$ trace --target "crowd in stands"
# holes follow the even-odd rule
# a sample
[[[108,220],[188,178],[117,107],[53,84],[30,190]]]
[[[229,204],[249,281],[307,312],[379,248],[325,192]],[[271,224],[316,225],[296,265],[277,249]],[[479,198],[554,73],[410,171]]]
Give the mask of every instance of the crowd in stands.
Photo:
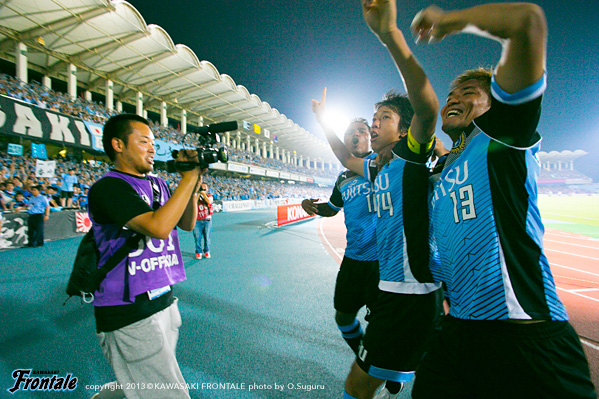
[[[39,107],[77,117],[87,121],[103,124],[111,116],[117,114],[116,110],[109,110],[102,105],[79,97],[73,99],[67,94],[54,91],[43,86],[37,81],[24,84],[12,76],[5,74],[0,74],[0,94],[8,96]],[[335,179],[337,171],[317,169],[309,169],[290,164],[277,160],[263,157],[254,153],[241,149],[228,148],[230,155],[230,160],[250,165],[258,166],[291,173],[297,173],[310,176],[317,176]],[[157,123],[151,121],[151,128],[156,138],[173,143],[183,143],[187,146],[197,147],[198,143],[196,136],[191,134],[186,137],[179,129],[170,126],[164,127]]]
[[[594,196],[599,195],[599,183],[593,184],[547,184],[538,186],[538,191],[539,195],[560,196]]]
[[[50,110],[81,118],[88,121],[99,123],[103,123],[107,118],[116,113],[115,110],[111,112],[101,105],[79,97],[71,99],[69,95],[64,93],[54,91],[43,86],[38,82],[34,81],[31,83],[23,84],[14,77],[4,74],[0,74],[0,94],[6,95],[41,108]]]
[[[592,179],[580,172],[576,170],[565,169],[561,170],[552,170],[540,169],[539,180],[541,182],[544,180],[576,180],[591,181]]]
[[[319,187],[315,185],[282,183],[278,180],[262,180],[249,178],[220,176],[215,174],[205,174],[204,179],[209,188],[209,192],[213,194],[214,200],[228,201],[233,200],[261,200],[281,198],[295,198],[299,199],[308,198],[318,198],[325,199],[330,195],[331,187]],[[159,177],[163,178],[173,190],[177,185],[181,177],[177,174],[169,174],[165,172],[158,172]]]
[[[57,211],[66,207],[73,208],[86,208],[88,190],[95,181],[108,171],[109,167],[106,163],[98,162],[79,162],[71,160],[56,160],[56,170],[53,178],[40,178],[35,176],[36,160],[29,156],[13,156],[0,151],[0,211],[9,212],[26,210],[27,200],[31,195],[31,186],[42,185],[42,193],[48,197],[52,209]],[[254,199],[259,200],[279,198],[326,198],[330,192],[330,188],[321,188],[315,185],[282,183],[276,179],[268,181],[239,177],[227,177],[207,174],[204,178],[215,200],[225,201]],[[71,169],[78,180],[74,190],[72,205],[62,194],[62,189],[65,184],[65,179]],[[167,181],[172,191],[176,188],[181,176],[177,173],[169,174],[159,170],[158,174]]]

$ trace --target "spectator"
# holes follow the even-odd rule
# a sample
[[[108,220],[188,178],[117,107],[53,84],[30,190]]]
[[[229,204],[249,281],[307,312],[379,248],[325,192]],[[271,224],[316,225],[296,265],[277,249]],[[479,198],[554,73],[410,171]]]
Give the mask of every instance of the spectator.
[[[212,211],[213,198],[212,194],[208,193],[208,187],[206,183],[202,183],[200,187],[197,204],[198,208],[198,212],[196,224],[193,233],[195,241],[195,245],[196,259],[201,259],[203,254],[206,259],[211,257],[210,249],[212,226],[211,216],[213,212]],[[202,239],[203,241],[203,247],[202,244]]]
[[[33,247],[44,246],[44,221],[48,221],[49,217],[50,208],[46,197],[41,195],[41,186],[38,185],[31,188],[32,190],[32,197],[30,202],[28,211],[29,215],[28,224],[28,246]]]
[[[28,203],[24,196],[22,192],[17,192],[15,196],[15,200],[10,203],[10,210],[14,212],[18,212],[25,211],[28,209]]]

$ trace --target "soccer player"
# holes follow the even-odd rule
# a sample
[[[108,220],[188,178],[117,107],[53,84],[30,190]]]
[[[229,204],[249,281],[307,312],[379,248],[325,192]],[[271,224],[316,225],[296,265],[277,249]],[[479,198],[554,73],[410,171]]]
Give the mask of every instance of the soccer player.
[[[374,183],[374,198],[373,205],[378,217],[376,230],[380,277],[379,288],[381,292],[372,312],[362,346],[346,380],[344,398],[370,399],[384,379],[398,383],[397,389],[392,392],[387,385],[376,398],[396,398],[402,384],[411,380],[433,331],[438,311],[437,295],[441,284],[433,282],[429,269],[428,224],[428,170],[426,163],[434,146],[434,132],[438,108],[438,100],[424,72],[407,45],[402,33],[396,26],[396,5],[394,1],[362,1],[363,16],[369,27],[387,48],[404,80],[409,97],[390,94],[382,101],[376,104],[371,131],[371,146],[378,155],[376,160],[362,160],[352,155],[330,129],[323,126],[328,140],[336,155],[347,168],[366,177]],[[324,120],[320,114],[326,100],[326,91],[321,102],[313,101],[313,108],[320,123]]]
[[[337,277],[334,294],[335,320],[344,339],[357,355],[363,332],[360,323],[355,316],[365,304],[368,312],[378,295],[378,268],[375,231],[376,215],[373,211],[371,183],[361,176],[347,169],[339,175],[328,203],[316,203],[317,199],[305,199],[302,203],[302,207],[308,214],[329,217],[335,216],[340,210],[344,208],[344,220],[347,232],[346,237],[347,244]],[[366,119],[356,118],[350,124],[344,133],[344,145],[355,157],[371,159],[377,156],[370,149],[370,127]]]
[[[543,247],[543,228],[537,204],[538,151],[541,138],[536,129],[540,116],[542,96],[546,87],[546,51],[547,29],[544,13],[538,5],[522,3],[485,4],[451,13],[432,6],[418,13],[412,25],[415,34],[421,41],[440,40],[450,34],[466,31],[497,39],[503,46],[501,57],[494,72],[481,69],[467,71],[455,79],[441,113],[443,131],[451,137],[453,145],[435,187],[432,202],[433,237],[439,250],[440,266],[432,268],[433,275],[446,283],[450,312],[418,370],[412,398],[596,398],[586,359],[578,337],[568,321],[566,310],[557,295],[555,285]]]

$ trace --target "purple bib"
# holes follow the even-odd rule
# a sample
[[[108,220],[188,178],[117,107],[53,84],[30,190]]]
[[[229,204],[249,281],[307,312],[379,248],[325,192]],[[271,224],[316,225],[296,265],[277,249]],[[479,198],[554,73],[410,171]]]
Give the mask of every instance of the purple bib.
[[[171,285],[186,280],[184,267],[179,244],[177,229],[174,228],[167,239],[163,240],[152,238],[147,236],[139,242],[137,249],[130,252],[127,257],[108,273],[95,295],[94,306],[111,306],[131,304],[135,301],[136,296],[145,292]],[[99,267],[103,265],[125,242],[135,232],[124,227],[110,224],[96,224],[92,218],[95,239],[100,254]],[[139,178],[110,170],[104,177],[115,177],[124,180],[130,184],[143,200],[152,206],[155,191],[159,192],[159,201],[161,206],[170,198],[170,192],[167,185],[162,179],[152,176],[145,178]]]

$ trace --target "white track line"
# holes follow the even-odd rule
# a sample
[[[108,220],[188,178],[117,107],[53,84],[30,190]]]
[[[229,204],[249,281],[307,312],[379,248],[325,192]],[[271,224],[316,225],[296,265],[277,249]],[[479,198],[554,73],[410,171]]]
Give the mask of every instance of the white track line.
[[[572,270],[582,273],[584,273],[599,277],[599,274],[586,271],[574,268],[553,263],[550,262],[550,266],[554,267],[554,266]]]
[[[569,255],[593,260],[598,261],[599,261],[599,259],[596,257],[591,257],[573,253],[545,248],[545,251],[548,252],[555,252]]]
[[[588,220],[593,221],[599,221],[599,219],[595,218],[582,217],[578,216],[566,215],[554,213],[543,212],[542,214],[545,216],[557,216],[571,218]]]
[[[566,237],[570,239],[575,239],[580,241],[584,241],[599,242],[599,239],[587,236],[561,231],[556,230],[550,231],[549,229],[544,233],[545,237],[549,236]]]
[[[578,247],[590,249],[594,249],[599,251],[599,246],[590,246],[586,245],[576,244],[571,243],[557,240],[551,240],[546,238],[545,237],[544,242],[549,242]]]
[[[599,303],[599,299],[590,297],[576,292],[559,287],[555,287],[559,290],[565,291],[565,292],[582,297]]]
[[[577,289],[571,290],[569,291],[573,293],[580,292],[590,292],[599,291],[599,288],[586,288],[584,289]]]
[[[319,224],[319,228],[320,232],[326,243],[335,255],[341,260],[343,259],[342,256],[340,256],[336,250],[330,243],[326,237],[326,236],[323,230],[324,218],[321,218],[321,220]]]
[[[585,345],[586,345],[591,348],[599,351],[599,346],[598,346],[587,341],[582,339],[580,339],[581,343]]]

